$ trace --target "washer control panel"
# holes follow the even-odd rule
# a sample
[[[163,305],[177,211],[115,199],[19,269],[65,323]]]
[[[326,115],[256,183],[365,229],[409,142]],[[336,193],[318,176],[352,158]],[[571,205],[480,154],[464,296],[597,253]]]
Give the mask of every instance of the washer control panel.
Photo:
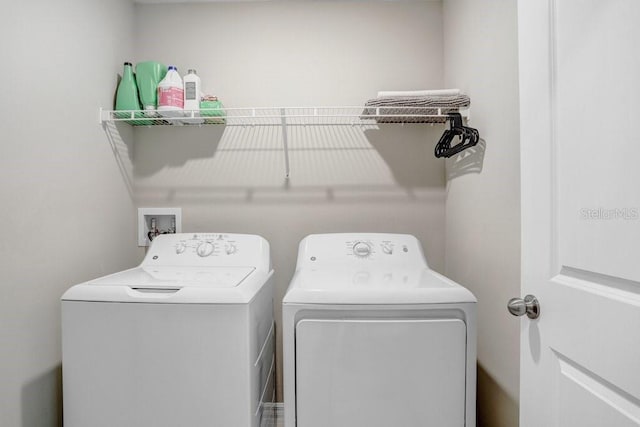
[[[190,235],[186,235],[174,243],[175,253],[182,256],[187,257],[194,254],[203,258],[213,256],[218,256],[226,254],[231,255],[237,254],[238,250],[238,242],[234,239],[224,234],[196,234]]]
[[[357,233],[353,234],[335,234],[313,235],[307,237],[301,242],[298,259],[298,269],[302,265],[312,267],[327,263],[332,265],[341,264],[349,265],[355,263],[359,265],[366,263],[392,265],[398,265],[413,264],[421,266],[426,264],[420,243],[414,236],[397,234]]]
[[[262,237],[253,235],[214,233],[183,233],[179,234],[169,234],[158,236],[153,242],[142,265],[186,265],[209,266],[254,266],[258,263],[269,263],[269,245]]]

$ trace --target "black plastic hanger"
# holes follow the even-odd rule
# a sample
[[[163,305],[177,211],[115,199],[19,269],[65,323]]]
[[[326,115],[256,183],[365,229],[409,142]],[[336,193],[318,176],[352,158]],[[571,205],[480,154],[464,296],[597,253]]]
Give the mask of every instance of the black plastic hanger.
[[[448,117],[450,124],[450,128],[445,131],[436,145],[434,152],[437,158],[446,157],[448,158],[468,148],[475,146],[480,140],[479,132],[477,129],[469,127],[463,125],[462,117],[460,113],[448,113]],[[452,146],[451,144],[457,136],[461,141]]]

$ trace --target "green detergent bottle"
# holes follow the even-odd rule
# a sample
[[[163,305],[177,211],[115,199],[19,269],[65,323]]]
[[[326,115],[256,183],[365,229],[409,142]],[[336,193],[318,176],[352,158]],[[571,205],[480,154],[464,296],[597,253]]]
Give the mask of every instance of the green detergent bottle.
[[[141,106],[139,101],[138,90],[131,62],[124,62],[124,68],[123,75],[117,90],[116,97],[116,101],[115,110],[141,110]],[[132,115],[129,113],[116,113],[116,118],[126,118]],[[134,124],[139,124],[135,121],[127,121],[127,123]],[[142,117],[142,113],[136,113],[135,117]]]
[[[158,62],[152,61],[147,61],[145,62],[141,62],[136,65],[136,79],[140,97],[142,108],[147,111],[150,117],[154,116],[153,112],[157,109],[157,90],[159,82],[162,81],[167,73],[167,66]]]

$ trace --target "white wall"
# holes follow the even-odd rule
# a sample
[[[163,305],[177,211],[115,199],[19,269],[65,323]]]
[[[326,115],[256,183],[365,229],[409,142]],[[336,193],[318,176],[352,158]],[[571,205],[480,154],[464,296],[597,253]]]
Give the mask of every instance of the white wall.
[[[516,0],[444,0],[445,85],[463,88],[472,98],[472,126],[478,128],[486,143],[482,173],[463,174],[465,170],[476,170],[482,158],[482,150],[476,150],[475,156],[468,156],[446,163],[449,177],[446,207],[446,274],[471,289],[478,298],[479,324],[478,360],[479,364],[478,393],[478,411],[481,425],[495,427],[518,426],[519,350],[519,320],[507,314],[506,301],[520,292],[520,236],[518,70]]]
[[[134,8],[128,1],[66,0],[12,2],[3,9],[3,23],[0,30],[3,85],[0,103],[0,138],[2,142],[0,161],[0,216],[2,227],[0,248],[0,426],[5,427],[28,427],[61,426],[60,363],[60,296],[70,285],[131,266],[140,259],[135,249],[133,204],[105,135],[98,123],[98,106],[111,106],[118,71],[131,48]]]
[[[138,206],[181,206],[183,210],[183,230],[257,233],[270,240],[276,275],[276,317],[279,324],[281,300],[294,270],[298,242],[308,233],[370,231],[412,233],[421,239],[431,266],[443,272],[444,262],[444,163],[433,156],[433,148],[444,127],[419,125],[388,125],[376,130],[337,126],[288,128],[292,172],[291,181],[285,182],[280,128],[139,129],[135,131],[134,174]],[[183,74],[188,67],[197,69],[207,93],[218,95],[227,106],[361,105],[379,90],[442,87],[442,11],[440,2],[267,2],[263,3],[224,3],[200,5],[136,6],[136,60],[157,60],[177,65]],[[190,22],[189,26],[176,28],[174,24]]]

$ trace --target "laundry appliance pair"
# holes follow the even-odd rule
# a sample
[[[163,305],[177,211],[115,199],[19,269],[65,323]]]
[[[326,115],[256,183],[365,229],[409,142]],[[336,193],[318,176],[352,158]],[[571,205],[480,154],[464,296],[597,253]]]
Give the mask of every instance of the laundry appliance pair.
[[[72,287],[63,297],[63,372],[66,427],[120,426],[259,427],[265,402],[273,398],[274,337],[272,302],[273,278],[268,243],[258,236],[205,233],[162,236],[155,240],[140,267]],[[469,291],[429,269],[418,241],[410,235],[358,234],[309,235],[300,244],[295,274],[283,301],[283,316],[285,427],[475,426],[476,301]]]

